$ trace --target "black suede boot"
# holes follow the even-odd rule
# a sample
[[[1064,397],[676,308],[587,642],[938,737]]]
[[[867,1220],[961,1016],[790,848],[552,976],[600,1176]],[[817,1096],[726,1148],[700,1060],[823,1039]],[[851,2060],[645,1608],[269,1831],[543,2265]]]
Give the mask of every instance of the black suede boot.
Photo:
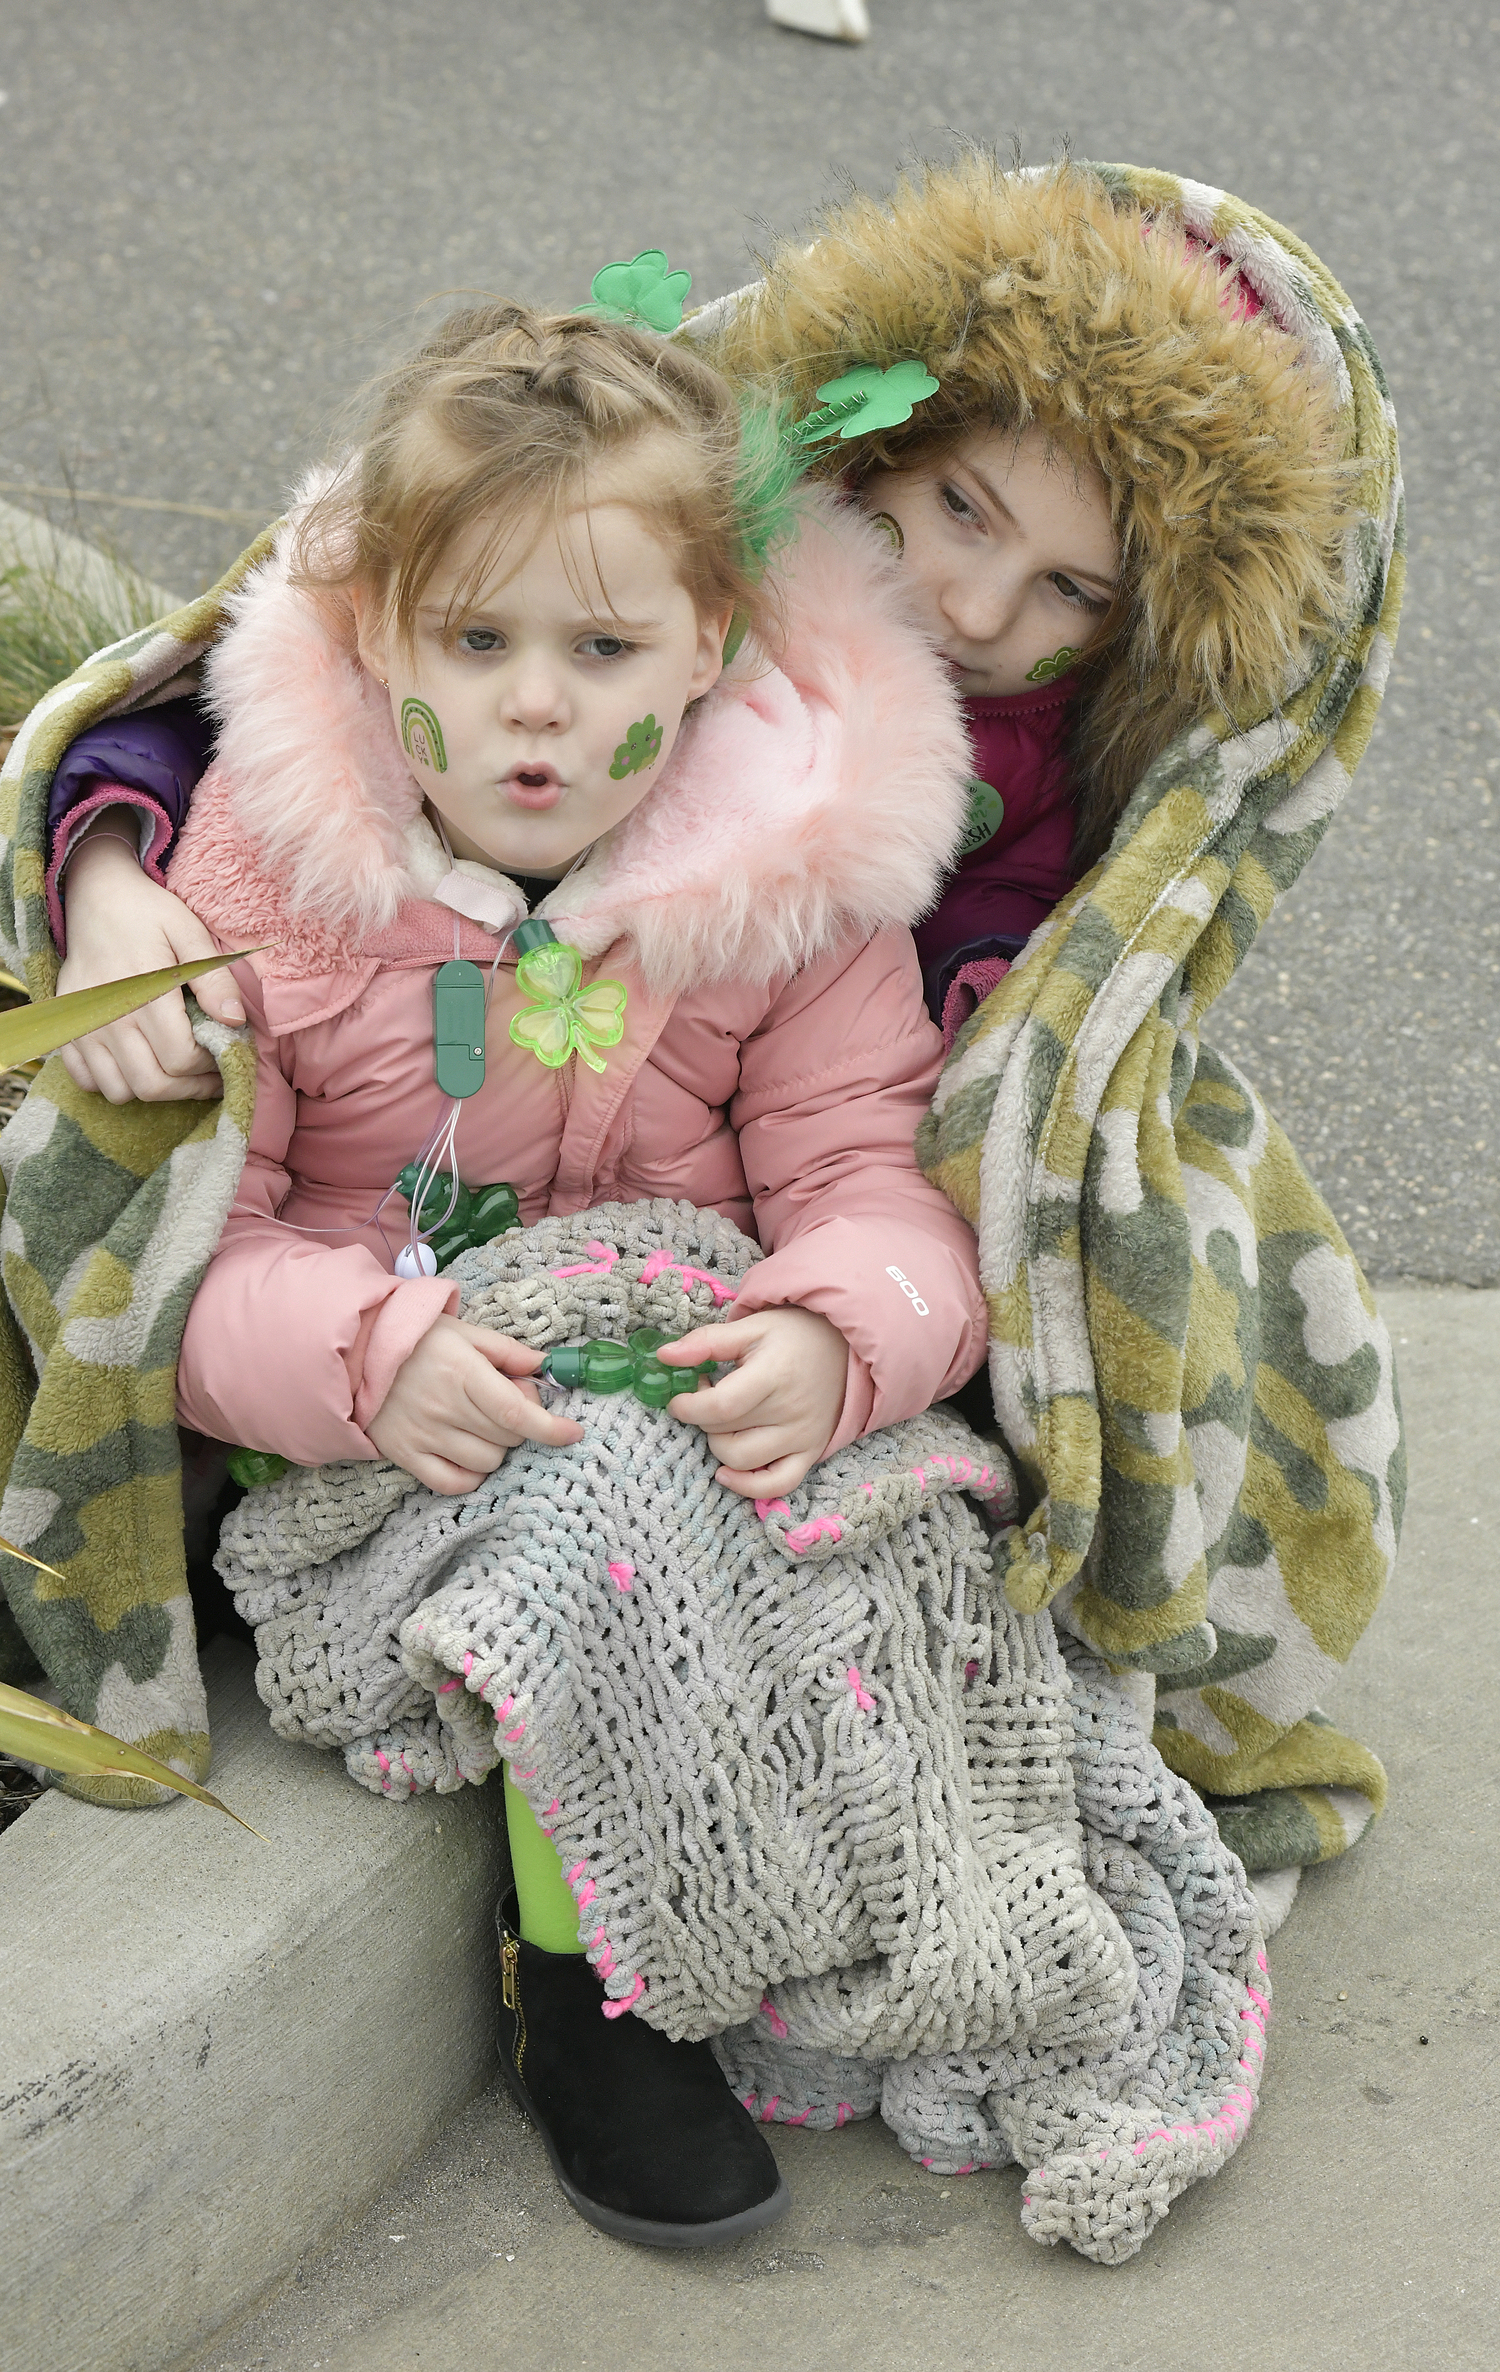
[[[497,1911],[502,1974],[501,2059],[511,2086],[543,2139],[563,2193],[585,2221],[612,2236],[651,2246],[689,2248],[737,2239],[780,2218],[791,2197],[762,2133],[730,2090],[708,2044],[671,2041],[631,2014],[606,2020],[603,1988],[584,1955],[551,1954],[519,1938],[512,1894]]]

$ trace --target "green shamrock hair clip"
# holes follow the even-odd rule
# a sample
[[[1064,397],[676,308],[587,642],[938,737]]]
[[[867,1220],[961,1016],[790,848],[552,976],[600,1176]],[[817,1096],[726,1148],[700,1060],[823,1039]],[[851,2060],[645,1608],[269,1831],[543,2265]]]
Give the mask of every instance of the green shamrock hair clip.
[[[551,937],[547,942],[529,947],[518,962],[515,981],[529,1004],[511,1018],[510,1035],[515,1044],[531,1050],[546,1067],[558,1069],[574,1054],[596,1072],[603,1072],[606,1064],[593,1048],[618,1044],[623,1036],[626,989],[620,981],[604,979],[582,986],[582,960],[577,948]],[[516,934],[517,943],[530,926],[523,924]]]
[[[665,251],[645,249],[629,261],[612,261],[595,274],[591,286],[594,308],[617,319],[640,324],[664,335],[680,327],[685,299],[691,284],[691,274],[684,270],[670,271]]]
[[[792,446],[806,446],[836,435],[842,440],[902,425],[910,418],[915,405],[938,391],[940,384],[918,360],[907,359],[882,370],[873,365],[859,365],[817,389],[819,406],[784,433]]]

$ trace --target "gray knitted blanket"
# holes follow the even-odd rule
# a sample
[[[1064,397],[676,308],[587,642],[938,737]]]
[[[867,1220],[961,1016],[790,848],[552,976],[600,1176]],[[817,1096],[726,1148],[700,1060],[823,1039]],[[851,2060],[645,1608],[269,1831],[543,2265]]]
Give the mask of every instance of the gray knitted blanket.
[[[721,1488],[703,1436],[634,1399],[576,1391],[565,1402],[587,1431],[572,1449],[512,1451],[497,1474],[463,1499],[439,1499],[390,1466],[300,1468],[246,1499],[224,1528],[219,1565],[258,1638],[258,1686],[281,1733],[342,1751],[354,1777],[392,1797],[483,1780],[503,1758],[560,1852],[608,2016],[632,2010],[673,2036],[711,2036],[740,2093],[763,2118],[830,2126],[878,2108],[913,2156],[948,2175],[1017,2158],[1029,2169],[1022,2221],[1109,2263],[1132,2254],[1186,2183],[1217,2168],[1241,2139],[1256,2097],[1267,1984],[1256,1912],[1243,1875],[1196,1796],[1161,1764],[1129,1691],[1039,1615],[1017,1616],[992,1572],[992,1550],[1018,1513],[1005,1458],[943,1409],[885,1430],[826,1460],[788,1500],[750,1504]],[[757,1249],[715,1214],[660,1200],[550,1221],[466,1255],[454,1266],[466,1317],[541,1347],[655,1325],[673,1334],[725,1313]]]

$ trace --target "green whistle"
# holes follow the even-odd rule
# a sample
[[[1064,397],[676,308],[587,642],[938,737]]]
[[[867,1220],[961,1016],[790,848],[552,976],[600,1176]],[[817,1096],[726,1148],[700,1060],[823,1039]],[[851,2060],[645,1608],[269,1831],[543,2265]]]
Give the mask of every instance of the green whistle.
[[[561,1387],[583,1388],[604,1396],[632,1390],[645,1407],[662,1408],[680,1392],[693,1391],[711,1377],[715,1363],[711,1360],[687,1368],[665,1366],[655,1355],[664,1344],[679,1339],[651,1326],[634,1330],[625,1344],[604,1340],[552,1348],[544,1355],[541,1372]]]

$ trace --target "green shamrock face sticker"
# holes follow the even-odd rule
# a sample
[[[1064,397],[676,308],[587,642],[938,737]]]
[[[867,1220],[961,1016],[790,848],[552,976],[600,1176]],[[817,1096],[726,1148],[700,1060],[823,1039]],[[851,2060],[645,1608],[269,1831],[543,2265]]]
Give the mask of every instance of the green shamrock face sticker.
[[[527,1008],[511,1017],[510,1036],[515,1043],[530,1050],[549,1068],[560,1068],[573,1053],[597,1072],[605,1070],[605,1062],[593,1048],[618,1044],[624,1033],[625,986],[616,980],[598,980],[582,988],[582,961],[577,949],[561,941],[530,949],[517,964],[516,983],[529,1002]]]
[[[600,310],[628,321],[636,321],[665,334],[680,326],[684,302],[692,281],[688,271],[670,271],[664,250],[645,250],[628,262],[618,261],[606,265],[593,277],[591,295]]]
[[[1065,675],[1081,654],[1079,650],[1068,646],[1064,646],[1053,655],[1039,660],[1027,674],[1026,679],[1027,683],[1042,684],[1050,683]]]
[[[610,779],[621,780],[633,773],[649,769],[655,762],[662,744],[663,728],[657,725],[653,713],[648,713],[644,719],[628,727],[626,741],[617,747],[609,771]]]
[[[836,434],[843,440],[906,423],[915,405],[938,391],[940,383],[915,359],[901,361],[882,371],[874,365],[860,365],[818,388],[819,407],[788,432],[788,441],[802,446]]]

